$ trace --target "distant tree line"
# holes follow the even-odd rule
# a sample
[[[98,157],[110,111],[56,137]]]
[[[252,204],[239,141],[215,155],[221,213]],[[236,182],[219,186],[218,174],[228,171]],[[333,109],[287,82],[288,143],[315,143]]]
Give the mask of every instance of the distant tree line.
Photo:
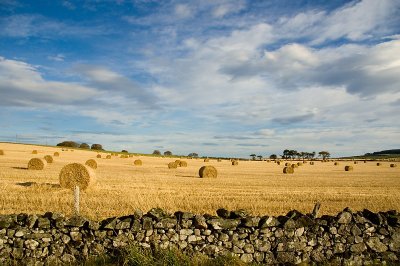
[[[167,150],[169,151],[165,151],[164,154],[163,152],[164,156],[171,156],[173,155],[171,151]],[[152,154],[155,155],[161,155],[161,151],[159,150],[154,150]]]
[[[283,159],[303,159],[301,160],[308,159],[312,159],[316,156],[316,152],[315,151],[311,152],[299,152],[295,150],[284,149],[282,156]],[[327,151],[320,151],[318,154],[318,156],[322,158],[324,160],[330,157],[330,153]]]
[[[308,160],[312,159],[316,156],[316,152],[299,152],[295,150],[284,149],[283,153],[281,156],[282,159],[299,159],[303,160],[308,159]],[[327,151],[320,151],[318,154],[319,158],[320,157],[324,160],[330,157],[330,153]],[[262,160],[264,156],[253,154],[248,155],[253,159],[251,160]],[[278,158],[278,155],[274,154],[271,154],[268,158],[274,160]]]
[[[104,150],[101,144],[93,144],[90,146],[86,143],[82,143],[80,144],[76,142],[72,141],[64,141],[62,142],[57,144],[56,146],[65,147],[78,148],[85,149],[100,150]]]

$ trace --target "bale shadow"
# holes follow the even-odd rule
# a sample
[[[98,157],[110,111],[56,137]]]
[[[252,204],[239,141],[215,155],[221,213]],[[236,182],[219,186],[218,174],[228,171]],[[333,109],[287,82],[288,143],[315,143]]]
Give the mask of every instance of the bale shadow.
[[[174,175],[177,177],[183,177],[192,178],[196,178],[199,176],[191,175]]]
[[[16,185],[23,186],[23,187],[40,186],[48,187],[53,188],[60,188],[62,187],[58,184],[45,183],[29,182],[23,182],[21,183],[16,183]]]
[[[27,187],[35,185],[37,185],[37,183],[35,182],[25,182],[21,183],[16,183],[16,185]]]
[[[12,167],[13,169],[24,170],[28,170],[28,168],[26,167]]]

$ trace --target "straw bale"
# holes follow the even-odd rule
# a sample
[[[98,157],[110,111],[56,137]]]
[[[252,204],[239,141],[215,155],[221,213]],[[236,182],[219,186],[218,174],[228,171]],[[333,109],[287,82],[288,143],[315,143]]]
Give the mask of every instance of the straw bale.
[[[86,165],[93,169],[97,169],[98,166],[96,160],[92,159],[90,159],[86,161],[85,164]]]
[[[47,163],[46,160],[39,158],[32,158],[28,163],[28,169],[31,170],[42,170],[46,167]]]
[[[217,171],[215,167],[211,166],[202,166],[199,170],[199,176],[202,178],[216,178],[217,176]]]
[[[78,163],[72,163],[63,167],[60,172],[59,176],[59,180],[61,187],[71,189],[73,190],[77,185],[82,190],[86,190],[90,186],[95,185],[96,177],[93,169],[86,165]]]
[[[143,160],[138,159],[134,161],[134,165],[137,166],[141,166],[143,164],[142,161]]]
[[[45,159],[47,163],[53,163],[53,157],[51,155],[48,155],[44,156],[44,158]]]

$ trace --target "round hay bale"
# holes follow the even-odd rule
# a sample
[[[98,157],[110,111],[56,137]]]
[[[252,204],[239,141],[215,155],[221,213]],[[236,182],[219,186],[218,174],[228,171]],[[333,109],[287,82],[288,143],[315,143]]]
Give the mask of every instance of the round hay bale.
[[[291,164],[291,167],[294,168],[298,168],[298,165],[296,164]]]
[[[211,166],[202,166],[199,170],[199,176],[202,178],[216,178],[217,176],[217,171],[215,167]]]
[[[107,154],[106,159],[111,159],[111,155],[108,155]]]
[[[345,171],[353,171],[353,166],[345,166]]]
[[[171,169],[176,169],[178,166],[179,165],[175,162],[172,162],[168,163],[168,168]]]
[[[338,162],[334,162],[335,167],[336,166],[340,164]]]
[[[96,158],[97,157],[98,158],[102,158],[101,154],[97,154]]]
[[[391,169],[392,168],[397,167],[397,165],[395,164],[390,164]]]
[[[217,162],[222,162],[222,160],[221,159],[217,159]]]
[[[44,160],[45,159],[47,163],[53,163],[53,157],[49,155],[45,155],[47,156],[44,156]]]
[[[33,154],[38,154],[38,151],[37,150],[33,150],[32,153]]]
[[[179,163],[179,166],[182,167],[187,167],[187,165],[188,165],[186,161],[182,161],[182,159]]]
[[[141,166],[142,165],[142,161],[139,159],[138,159],[134,161],[134,165],[137,166]]]
[[[85,164],[86,165],[93,169],[97,169],[98,166],[96,160],[92,159],[90,159],[86,161]]]
[[[59,152],[54,152],[53,156],[55,157],[59,157]]]
[[[298,161],[297,166],[302,166],[304,164],[300,162],[299,163]]]
[[[279,165],[282,163],[279,161],[276,162],[278,166]]]
[[[287,163],[286,161],[285,166],[290,166],[291,165],[288,161]]]
[[[311,162],[308,164],[313,165],[314,165],[314,162]]]
[[[283,173],[286,174],[293,174],[294,172],[294,168],[292,167],[287,166],[283,168]]]
[[[0,155],[4,155],[4,151],[2,150],[0,150]]]
[[[207,157],[205,160],[204,158],[204,162],[209,162],[209,159]]]
[[[233,166],[238,165],[238,161],[234,160],[233,162],[232,160],[232,164]]]
[[[381,166],[381,163],[378,163],[375,165],[380,166]]]
[[[95,183],[95,179],[96,177],[93,169],[86,165],[78,163],[72,163],[63,167],[60,172],[59,176],[59,180],[61,187],[71,189],[73,190],[77,185],[82,190],[86,190],[87,188]]]
[[[358,164],[358,162],[356,161],[354,161],[354,164]]]
[[[39,158],[32,158],[28,163],[28,169],[31,170],[42,170],[46,167],[47,163],[46,160]]]

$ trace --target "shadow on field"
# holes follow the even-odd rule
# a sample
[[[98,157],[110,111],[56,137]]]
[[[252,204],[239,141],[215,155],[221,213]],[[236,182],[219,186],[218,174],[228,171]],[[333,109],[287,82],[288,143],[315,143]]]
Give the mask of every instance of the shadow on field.
[[[183,177],[194,178],[198,178],[198,176],[190,175],[176,175],[176,177]]]
[[[24,182],[22,183],[16,183],[16,185],[23,186],[23,187],[40,186],[48,187],[53,188],[58,188],[62,187],[58,184],[45,183],[29,182]]]
[[[26,167],[12,167],[13,169],[24,170],[28,170],[28,168]]]

